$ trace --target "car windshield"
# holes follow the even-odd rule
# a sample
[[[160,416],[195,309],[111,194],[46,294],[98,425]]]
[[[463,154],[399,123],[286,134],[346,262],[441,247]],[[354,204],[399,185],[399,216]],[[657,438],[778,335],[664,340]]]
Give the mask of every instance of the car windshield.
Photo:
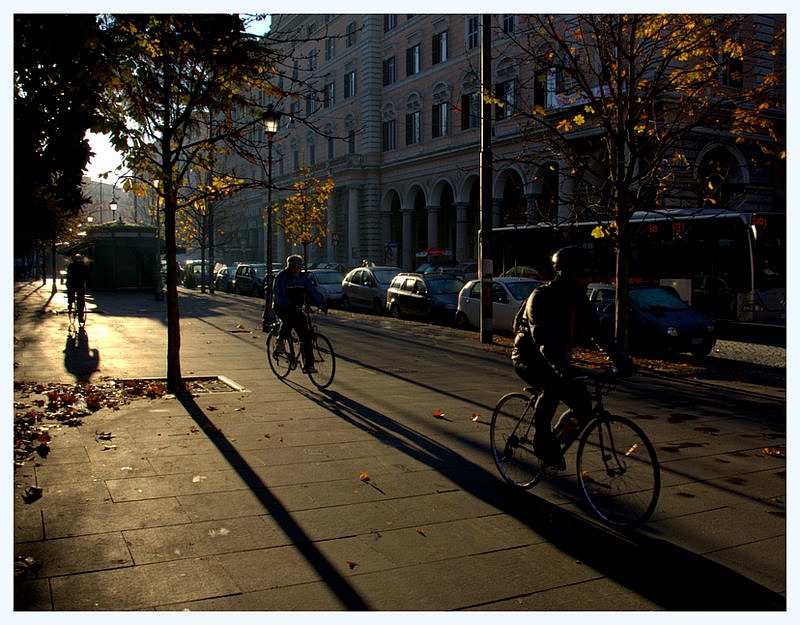
[[[428,287],[431,294],[438,295],[455,293],[456,294],[460,292],[464,285],[462,281],[455,279],[441,278],[443,279],[431,279],[427,280]]]
[[[631,301],[644,311],[652,312],[684,310],[688,308],[687,304],[664,289],[660,288],[644,288],[642,289],[631,289],[629,296]]]
[[[398,270],[386,269],[373,269],[372,272],[376,280],[381,284],[389,284],[394,277],[399,273],[399,268]]]
[[[540,281],[530,280],[516,282],[506,283],[508,289],[516,300],[521,300],[527,298],[534,289],[541,284]]]
[[[256,275],[261,276],[265,275],[266,273],[266,264],[253,264],[251,266],[256,274]]]
[[[315,275],[320,284],[328,285],[333,284],[339,284],[343,281],[343,276],[339,272],[331,271],[322,271],[320,272],[315,272]]]

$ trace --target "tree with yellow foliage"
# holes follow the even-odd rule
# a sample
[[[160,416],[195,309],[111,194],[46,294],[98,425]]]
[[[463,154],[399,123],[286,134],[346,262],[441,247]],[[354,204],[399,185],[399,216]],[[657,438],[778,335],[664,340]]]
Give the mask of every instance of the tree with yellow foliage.
[[[304,259],[308,258],[308,244],[315,244],[321,246],[328,234],[327,219],[328,200],[334,188],[334,181],[329,178],[323,180],[316,178],[308,168],[303,168],[298,173],[299,178],[293,185],[294,193],[281,201],[277,202],[273,208],[277,216],[277,223],[286,235],[286,241],[297,246],[302,246]]]

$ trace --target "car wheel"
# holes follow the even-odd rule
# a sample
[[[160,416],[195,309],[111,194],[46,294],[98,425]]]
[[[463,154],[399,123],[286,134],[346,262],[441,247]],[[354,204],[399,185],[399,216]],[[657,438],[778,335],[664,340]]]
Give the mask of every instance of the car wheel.
[[[351,310],[351,307],[349,299],[346,295],[342,297],[341,305],[341,309],[347,311]]]
[[[381,300],[376,298],[373,302],[373,311],[375,315],[379,316],[383,316],[385,309],[383,304]]]
[[[237,295],[241,294],[240,287],[239,289],[238,285],[234,285],[233,289],[233,293]]]
[[[694,356],[699,357],[703,357],[708,356],[711,352],[714,346],[714,342],[705,342],[700,345],[693,347],[689,352]]]
[[[401,314],[400,309],[397,303],[392,303],[390,307],[391,316],[396,319],[400,319],[401,318]]]
[[[455,323],[456,327],[462,330],[471,330],[472,328],[466,315],[462,311],[457,311],[455,318]]]

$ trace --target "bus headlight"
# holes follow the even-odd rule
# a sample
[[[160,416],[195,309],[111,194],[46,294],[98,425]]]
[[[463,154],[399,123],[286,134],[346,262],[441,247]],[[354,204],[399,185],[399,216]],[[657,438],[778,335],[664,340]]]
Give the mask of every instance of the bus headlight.
[[[673,337],[673,338],[678,336],[678,331],[676,327],[672,326],[671,326],[667,328],[667,332],[668,336]]]

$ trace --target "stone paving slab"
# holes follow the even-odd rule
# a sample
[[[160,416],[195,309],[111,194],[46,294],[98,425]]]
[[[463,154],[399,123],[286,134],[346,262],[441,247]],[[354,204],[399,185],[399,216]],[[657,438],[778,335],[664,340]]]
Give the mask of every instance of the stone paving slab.
[[[653,415],[644,424],[664,461],[664,489],[657,514],[644,530],[631,540],[585,519],[574,474],[544,483],[528,494],[504,488],[488,455],[473,452],[485,448],[492,395],[470,392],[482,382],[476,374],[442,391],[408,379],[409,372],[372,370],[344,360],[334,390],[320,394],[299,373],[286,384],[242,364],[242,353],[262,351],[263,336],[234,331],[236,326],[223,317],[187,323],[192,363],[213,358],[242,389],[134,402],[117,411],[105,409],[88,417],[80,428],[54,428],[51,454],[15,472],[15,555],[35,555],[43,564],[39,574],[15,580],[16,610],[209,610],[276,611],[367,609],[378,610],[644,610],[703,604],[699,580],[706,579],[746,605],[748,592],[768,606],[786,595],[786,568],[769,555],[785,553],[785,459],[757,455],[764,445],[782,443],[781,433],[727,414],[724,399],[709,398],[689,404],[677,396],[669,416]],[[101,334],[99,311],[91,335],[105,337],[99,358],[105,374],[115,372],[105,355],[126,358],[123,345],[158,307],[143,301],[137,319]],[[45,347],[35,342],[18,351],[21,375],[33,371],[31,356]],[[20,491],[33,482],[44,486],[42,499],[21,504]],[[460,346],[449,346],[435,368],[444,371],[458,360]],[[379,382],[355,400],[348,398],[367,374]],[[670,595],[673,584],[689,596],[684,603]],[[718,609],[724,593],[715,587],[710,592]],[[63,371],[64,360],[41,361]],[[146,370],[141,364],[127,372],[132,377]],[[422,341],[431,341],[436,331],[426,329]],[[386,397],[397,398],[387,415]],[[119,298],[135,311],[134,298]]]

